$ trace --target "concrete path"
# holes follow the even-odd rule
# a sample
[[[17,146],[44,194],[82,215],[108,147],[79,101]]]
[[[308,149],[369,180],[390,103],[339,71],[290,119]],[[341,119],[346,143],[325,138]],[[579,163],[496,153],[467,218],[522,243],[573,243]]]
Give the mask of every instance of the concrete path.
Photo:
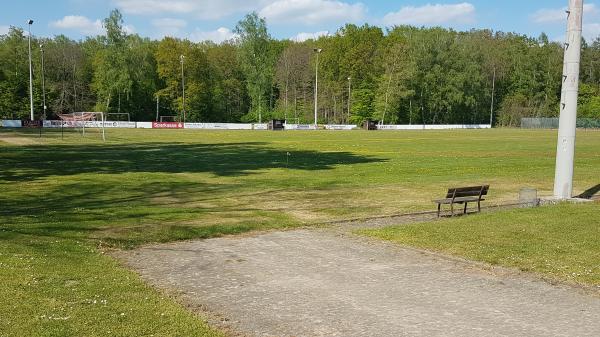
[[[518,275],[496,275],[472,264],[398,247],[391,244],[358,238],[329,230],[298,230],[294,231],[268,233],[250,237],[233,237],[153,246],[122,254],[120,258],[136,270],[151,284],[180,293],[192,307],[201,307],[221,317],[226,327],[248,336],[344,336],[529,336],[600,336],[600,298],[566,287],[553,286],[545,282]]]

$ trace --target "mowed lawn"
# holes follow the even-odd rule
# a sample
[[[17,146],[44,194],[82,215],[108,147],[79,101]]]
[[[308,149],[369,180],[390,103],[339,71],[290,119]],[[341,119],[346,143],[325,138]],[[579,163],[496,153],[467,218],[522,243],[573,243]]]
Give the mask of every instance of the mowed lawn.
[[[145,243],[211,237],[257,230],[289,228],[335,220],[433,209],[432,199],[443,195],[447,187],[487,183],[492,185],[489,204],[515,200],[521,187],[537,187],[543,195],[552,193],[556,131],[495,130],[406,132],[225,132],[134,130],[107,130],[108,141],[104,144],[95,130],[83,138],[77,132],[45,132],[41,140],[34,131],[0,130],[0,310],[0,336],[141,336],[208,336],[219,335],[175,302],[143,284],[140,279],[103,253],[112,249],[130,249]],[[578,136],[575,188],[580,194],[600,184],[600,132],[580,132]]]
[[[569,204],[531,209],[521,209],[457,218],[450,220],[403,226],[398,226],[375,230],[363,230],[358,233],[410,246],[441,252],[491,264],[505,266],[539,274],[548,279],[591,286],[600,292],[600,203],[589,204]]]

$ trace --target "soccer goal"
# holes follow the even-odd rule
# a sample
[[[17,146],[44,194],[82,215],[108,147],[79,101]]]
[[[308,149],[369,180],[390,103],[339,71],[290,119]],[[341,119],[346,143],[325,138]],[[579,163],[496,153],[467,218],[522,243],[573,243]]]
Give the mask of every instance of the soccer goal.
[[[81,131],[81,135],[85,137],[86,132],[86,128],[96,128],[100,129],[103,141],[107,140],[106,139],[105,134],[105,114],[102,112],[76,112],[71,114],[58,114],[58,115],[62,122],[61,128],[68,127],[75,128]]]
[[[175,122],[177,117],[178,116],[160,116],[160,122]]]
[[[124,121],[131,122],[130,115],[129,113],[107,113],[106,116],[106,120],[109,121]],[[111,117],[111,116],[115,116],[116,117]]]

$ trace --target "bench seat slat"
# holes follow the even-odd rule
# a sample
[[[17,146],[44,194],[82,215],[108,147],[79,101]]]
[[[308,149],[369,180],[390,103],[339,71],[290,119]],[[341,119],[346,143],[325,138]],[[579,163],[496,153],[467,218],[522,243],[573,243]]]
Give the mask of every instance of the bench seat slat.
[[[451,204],[454,200],[454,203],[474,202],[481,201],[485,201],[485,199],[479,199],[479,197],[460,197],[452,199],[452,198],[441,199],[439,200],[434,200],[435,203],[447,204]]]
[[[483,195],[487,195],[489,189],[489,185],[486,185],[482,186],[465,187],[459,188],[452,188],[448,190],[446,198],[459,197],[476,196]]]

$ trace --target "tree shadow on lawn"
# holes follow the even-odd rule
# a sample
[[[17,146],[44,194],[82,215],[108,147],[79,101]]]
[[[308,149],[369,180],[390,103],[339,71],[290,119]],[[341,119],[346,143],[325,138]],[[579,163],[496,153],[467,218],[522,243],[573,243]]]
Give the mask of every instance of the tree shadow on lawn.
[[[334,169],[338,165],[348,165],[386,161],[382,159],[342,152],[290,151],[289,167],[287,161],[288,151],[269,147],[266,143],[198,144],[183,144],[145,143],[120,145],[80,145],[0,147],[0,180],[4,180],[3,189],[14,183],[44,180],[41,188],[34,188],[28,192],[26,186],[15,185],[8,196],[0,194],[0,240],[10,240],[10,236],[29,237],[48,237],[70,239],[92,238],[109,241],[119,246],[129,246],[150,242],[209,237],[277,226],[282,227],[293,225],[290,219],[281,214],[281,210],[261,208],[254,203],[266,194],[289,189],[293,184],[264,181],[211,183],[158,177],[143,177],[122,181],[119,173],[210,173],[220,176],[243,176],[274,168],[314,171]],[[52,177],[74,177],[52,183]],[[117,174],[103,179],[102,174]],[[92,175],[77,176],[84,173]]]
[[[149,143],[106,145],[56,145],[5,147],[0,148],[0,180],[11,181],[27,181],[53,176],[65,176],[86,173],[113,174],[133,172],[156,173],[212,173],[219,176],[241,176],[251,174],[264,169],[283,168],[314,171],[331,169],[338,165],[347,165],[385,161],[385,159],[358,155],[347,152],[297,151],[271,148],[268,143],[249,142],[243,143],[208,144],[182,144]]]
[[[600,198],[600,195],[598,195],[600,192],[600,184],[590,188],[581,194],[575,197],[578,198],[585,199],[589,199]]]
[[[0,241],[16,241],[41,251],[52,242],[35,238],[78,240],[92,239],[100,243],[115,247],[130,248],[149,242],[161,242],[235,234],[259,229],[284,228],[296,224],[275,210],[261,209],[252,203],[252,198],[275,191],[239,191],[240,184],[220,184],[177,182],[147,182],[125,186],[114,184],[106,184],[101,181],[91,181],[55,185],[41,193],[24,195],[17,198],[0,197]],[[220,200],[232,195],[244,200],[226,205],[220,204]],[[191,206],[187,203],[198,204],[207,203],[206,206]],[[155,200],[164,197],[168,200]]]

